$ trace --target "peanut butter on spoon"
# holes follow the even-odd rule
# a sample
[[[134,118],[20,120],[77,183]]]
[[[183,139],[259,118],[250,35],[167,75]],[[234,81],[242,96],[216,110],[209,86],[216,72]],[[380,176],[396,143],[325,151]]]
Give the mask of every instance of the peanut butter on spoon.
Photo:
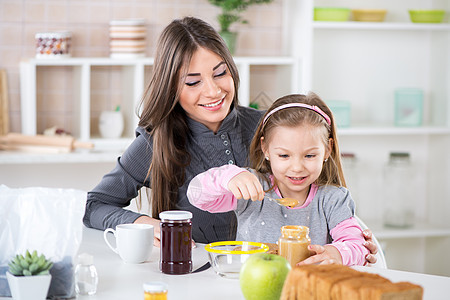
[[[268,196],[265,196],[271,201],[273,201],[282,206],[294,207],[294,206],[298,205],[299,202],[296,199],[287,197],[278,199],[275,199]]]

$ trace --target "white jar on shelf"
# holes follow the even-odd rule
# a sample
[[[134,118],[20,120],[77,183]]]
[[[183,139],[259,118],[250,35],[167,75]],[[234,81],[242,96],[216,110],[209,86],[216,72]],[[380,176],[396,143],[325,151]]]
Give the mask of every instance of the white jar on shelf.
[[[100,133],[103,138],[121,138],[124,128],[124,119],[121,111],[102,111],[100,115],[99,122],[99,129]]]

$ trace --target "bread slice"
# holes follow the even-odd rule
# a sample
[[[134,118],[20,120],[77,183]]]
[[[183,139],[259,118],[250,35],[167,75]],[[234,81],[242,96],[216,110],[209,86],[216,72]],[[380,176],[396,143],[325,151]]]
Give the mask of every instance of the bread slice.
[[[338,265],[305,265],[294,267],[289,273],[284,284],[280,300],[297,300],[306,299],[329,300],[329,299],[340,300],[418,300],[423,298],[423,287],[409,282],[403,282],[393,283],[389,280],[377,274],[358,271],[346,266]]]
[[[421,286],[408,282],[399,282],[395,283],[390,282],[386,283],[371,284],[370,286],[362,286],[360,290],[361,299],[365,299],[396,300],[419,300],[423,298],[423,289]]]
[[[358,272],[359,273],[357,277],[348,278],[340,282],[337,285],[333,286],[332,290],[330,294],[332,298],[336,299],[357,300],[369,300],[369,298],[361,297],[361,289],[364,287],[370,287],[369,289],[376,284],[387,284],[391,283],[389,280],[383,277],[376,274],[372,274],[368,273]]]

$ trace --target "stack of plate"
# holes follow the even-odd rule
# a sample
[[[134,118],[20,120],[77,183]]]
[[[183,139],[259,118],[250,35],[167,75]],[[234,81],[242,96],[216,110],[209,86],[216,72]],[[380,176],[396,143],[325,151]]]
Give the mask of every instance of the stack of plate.
[[[110,22],[110,58],[130,58],[145,57],[145,38],[146,36],[145,19],[126,19],[122,20],[114,20]]]

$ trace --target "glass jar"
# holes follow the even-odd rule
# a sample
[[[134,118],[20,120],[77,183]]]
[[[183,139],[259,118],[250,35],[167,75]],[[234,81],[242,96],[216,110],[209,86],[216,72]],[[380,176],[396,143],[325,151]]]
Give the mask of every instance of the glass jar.
[[[167,274],[186,274],[192,272],[192,213],[188,211],[167,211],[159,213],[160,221],[161,242],[160,253],[160,271]]]
[[[279,251],[279,255],[285,257],[289,262],[292,267],[310,256],[310,252],[307,247],[312,243],[309,236],[309,228],[305,226],[291,225],[281,227],[281,236],[278,241]]]
[[[413,178],[415,173],[412,166],[409,153],[399,152],[391,152],[389,158],[389,160],[384,169],[384,205],[383,222],[385,226],[390,227],[406,228],[412,226],[414,223],[414,209],[416,204],[414,199],[413,188],[414,182]]]
[[[82,295],[93,295],[97,292],[98,276],[97,271],[94,265],[94,259],[92,255],[85,253],[78,255],[78,260],[77,265],[75,269],[75,289],[77,294]]]
[[[153,282],[148,282],[143,284],[144,294],[144,300],[167,300],[168,289],[168,285],[163,282],[155,281]]]

